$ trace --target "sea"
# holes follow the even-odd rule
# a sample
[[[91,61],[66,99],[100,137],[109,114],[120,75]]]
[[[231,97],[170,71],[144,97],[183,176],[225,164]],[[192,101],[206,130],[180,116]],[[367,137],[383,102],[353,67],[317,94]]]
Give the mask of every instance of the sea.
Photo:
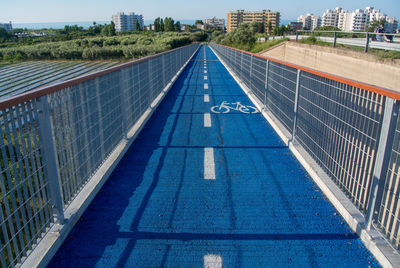
[[[93,21],[83,21],[79,22],[54,22],[32,23],[12,23],[13,28],[21,28],[30,30],[51,29],[62,29],[67,25],[77,25],[86,29],[93,25]],[[181,24],[186,24],[193,25],[195,22],[195,20],[179,20]],[[280,21],[280,25],[285,25],[289,24],[289,22],[294,20],[289,20],[283,19]],[[152,24],[155,20],[144,20],[144,25],[148,25]],[[97,24],[106,24],[110,23],[110,21],[96,21]]]

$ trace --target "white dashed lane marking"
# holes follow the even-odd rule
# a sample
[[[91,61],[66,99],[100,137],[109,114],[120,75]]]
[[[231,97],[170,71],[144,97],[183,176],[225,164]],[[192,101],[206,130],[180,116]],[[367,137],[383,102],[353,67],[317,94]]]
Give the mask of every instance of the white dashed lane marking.
[[[214,151],[212,147],[207,147],[205,148],[204,149],[204,179],[207,180],[214,180],[216,179],[215,172],[214,152]]]
[[[206,94],[204,96],[204,102],[209,102],[210,101],[209,96],[210,95]]]
[[[208,254],[204,256],[204,268],[222,268],[223,266],[222,262],[222,258],[220,255]]]
[[[204,116],[204,127],[211,127],[212,125],[211,121],[211,117],[210,113],[205,113]]]
[[[204,89],[208,89],[208,83],[205,83],[204,85]]]

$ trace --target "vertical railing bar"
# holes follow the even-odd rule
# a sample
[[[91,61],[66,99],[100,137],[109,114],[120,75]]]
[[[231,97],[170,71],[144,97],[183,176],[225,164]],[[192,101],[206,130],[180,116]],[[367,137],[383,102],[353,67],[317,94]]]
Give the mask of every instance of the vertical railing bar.
[[[38,176],[40,176],[40,171],[38,168],[36,160],[36,153],[32,146],[32,140],[33,138],[36,142],[36,137],[33,132],[35,128],[34,123],[34,119],[31,115],[31,102],[29,102],[25,104],[26,110],[26,115],[28,116],[29,120],[25,117],[25,119],[28,125],[28,120],[29,122],[29,127],[32,131],[31,134],[28,134],[28,146],[27,150],[32,154],[30,158],[31,158],[32,169],[34,172],[32,173],[32,177],[34,188],[34,195],[37,199],[37,203],[40,204],[41,197],[40,196],[40,192],[39,181]],[[41,229],[41,223],[43,223],[44,219],[43,211],[42,210],[40,206],[39,209],[39,213],[38,217],[39,217],[37,224],[39,229]],[[36,202],[35,201],[34,207],[36,206]],[[31,136],[32,133],[32,138]]]
[[[104,136],[103,119],[104,121],[103,115],[103,111],[101,101],[102,97],[102,93],[100,90],[100,78],[96,78],[98,79],[95,79],[95,88],[96,96],[97,112],[99,116],[99,130],[100,146],[101,158],[104,159],[105,155],[104,140]]]
[[[19,110],[21,109],[16,109],[16,115],[18,122],[21,142],[22,154],[26,156],[22,158],[25,165],[25,174],[27,175],[26,180],[28,184],[27,188],[25,182],[22,184],[25,185],[24,190],[25,195],[28,195],[26,202],[26,208],[28,212],[28,217],[29,217],[28,221],[30,228],[32,238],[36,236],[34,222],[32,221],[35,220],[37,226],[39,226],[36,215],[36,206],[33,205],[33,216],[29,205],[29,201],[32,200],[34,201],[35,194],[33,190],[32,180],[33,178],[31,170],[31,164],[29,160],[28,152],[25,139],[26,135],[24,133],[24,127],[27,129],[28,121],[25,115],[23,119],[25,126],[23,124],[21,118],[22,116]],[[29,142],[29,136],[26,141]],[[34,216],[33,220],[32,220],[30,219]],[[24,105],[20,108],[23,109]]]
[[[76,146],[77,139],[75,133],[75,127],[73,119],[72,121],[73,107],[73,96],[72,91],[75,90],[71,88],[64,92],[64,98],[63,104],[65,108],[64,111],[63,122],[64,128],[67,128],[68,132],[69,142],[67,142],[67,146],[68,150],[67,152],[67,156],[70,160],[68,162],[71,169],[71,176],[70,180],[74,194],[79,187],[79,183],[77,173],[79,170],[79,166],[77,163],[77,155],[79,152]]]
[[[18,163],[19,167],[19,183],[17,183],[17,176],[15,177],[16,181],[16,188],[19,189],[18,185],[22,188],[20,200],[20,205],[21,213],[23,221],[23,227],[22,227],[25,232],[27,243],[28,249],[31,245],[29,231],[33,236],[34,230],[32,224],[29,220],[32,216],[31,211],[28,207],[28,202],[24,199],[29,199],[28,191],[25,184],[24,180],[26,171],[23,167],[23,164],[25,164],[25,158],[23,158],[20,151],[23,151],[22,146],[23,142],[22,141],[21,134],[18,134],[18,132],[21,133],[22,125],[18,123],[18,128],[16,122],[19,118],[17,113],[20,107],[16,107],[14,112],[10,114],[12,115],[11,122],[12,128],[15,130],[13,134],[15,145],[15,149],[13,148],[17,158],[15,163]],[[28,220],[26,217],[26,212],[28,215]]]
[[[7,267],[7,266],[4,253],[3,251],[5,250],[6,246],[7,245],[5,245],[0,248],[0,261],[1,267]],[[0,223],[2,226],[3,233],[4,233],[4,229],[6,229],[4,225],[5,225],[3,221],[4,219],[2,213],[0,213]],[[6,242],[8,246],[9,244],[9,240]],[[12,259],[12,255],[8,255],[11,257]],[[7,250],[8,252],[8,248],[7,246]],[[8,233],[7,236],[8,238]]]
[[[15,166],[17,162],[15,158],[15,154],[14,149],[12,145],[12,142],[10,133],[9,124],[8,122],[13,121],[13,115],[9,119],[10,114],[14,114],[11,109],[5,116],[6,118],[4,126],[6,137],[8,141],[8,147],[10,155],[12,162],[11,167],[13,172],[15,176],[15,190],[17,194],[19,200],[23,201],[18,185],[18,174],[17,169]],[[25,255],[25,244],[23,240],[21,229],[20,221],[20,217],[19,213],[21,213],[21,217],[24,223],[26,220],[23,212],[21,212],[15,199],[15,194],[12,198],[14,208],[13,213],[16,218],[16,223],[18,232],[17,232],[19,240],[21,247],[21,251],[16,253],[18,256],[22,250]],[[9,182],[10,188],[13,188],[12,177],[11,175],[11,179]],[[4,159],[8,159],[5,155]],[[25,234],[27,230],[24,228]],[[25,235],[28,237],[26,233]]]
[[[88,111],[86,111],[86,105],[83,94],[86,89],[84,89],[81,83],[79,86],[78,92],[80,100],[80,105],[82,108],[82,118],[81,122],[83,127],[82,126],[83,132],[82,130],[81,136],[83,136],[85,152],[86,156],[87,171],[88,172],[84,174],[85,176],[82,176],[79,182],[81,185],[82,181],[82,180],[86,179],[86,176],[89,175],[92,171],[92,164],[90,158],[90,146],[88,138],[88,133],[84,130],[89,130],[87,126],[86,119],[88,115]]]
[[[70,183],[68,183],[68,174],[66,174],[67,170],[66,163],[67,163],[65,154],[66,146],[62,144],[65,142],[65,128],[63,127],[59,128],[58,124],[61,124],[61,126],[65,126],[62,120],[62,100],[60,100],[61,95],[59,92],[55,92],[53,98],[49,102],[53,104],[52,106],[54,121],[53,125],[56,133],[60,133],[58,135],[54,135],[55,143],[55,151],[57,158],[59,162],[58,171],[63,199],[63,203],[66,204],[67,200],[71,200],[73,189],[70,189]]]
[[[162,66],[162,71],[163,89],[167,84],[167,82],[165,76],[165,55],[162,55],[161,58],[162,64],[161,62]]]
[[[71,194],[71,198],[75,195],[77,190],[79,186],[78,180],[76,175],[77,167],[76,158],[74,152],[77,152],[75,144],[76,143],[76,139],[73,129],[72,131],[73,122],[71,119],[72,109],[72,99],[71,92],[75,89],[70,88],[62,92],[61,100],[61,104],[60,108],[61,108],[63,112],[61,115],[63,129],[63,133],[67,133],[64,135],[66,154],[66,159],[69,160],[65,163],[67,168],[69,169],[69,177],[68,184],[70,184],[70,189],[72,189]]]
[[[13,234],[16,234],[12,220],[12,215],[7,198],[8,194],[6,187],[3,182],[2,179],[0,183],[0,188],[3,193],[6,193],[3,195],[5,211],[6,215],[3,218],[3,208],[1,211],[1,222],[5,224],[1,226],[5,235],[7,241],[9,241],[8,245],[9,245],[8,253],[11,259],[14,260],[12,253],[11,244],[11,240],[18,253],[20,251],[18,245],[16,238]],[[1,137],[0,142],[2,157],[3,161],[7,159],[6,157],[6,153],[4,152],[3,137]],[[9,167],[5,167],[9,163],[4,162],[6,173],[7,181],[12,189],[12,184],[10,182]],[[13,207],[17,207],[14,205],[15,197],[11,188],[10,190],[10,194],[12,202]],[[7,229],[5,225],[7,220],[10,232],[11,234],[9,239]],[[16,256],[18,256],[18,261],[20,261],[19,254],[16,253]],[[16,210],[13,214],[18,212]]]
[[[269,65],[270,61],[268,60],[267,59],[266,65],[265,80],[264,97],[264,107],[267,108],[268,92],[268,84],[269,80],[268,82],[269,74]]]
[[[46,190],[47,189],[46,184],[44,179],[43,168],[43,162],[41,161],[40,150],[40,145],[38,139],[39,139],[38,126],[37,122],[38,118],[33,116],[33,112],[31,111],[37,111],[36,106],[36,102],[32,100],[31,105],[31,109],[29,110],[32,120],[35,118],[34,122],[36,123],[36,126],[32,127],[32,132],[35,142],[36,149],[34,150],[35,154],[35,163],[38,174],[38,186],[40,190],[42,197],[44,205],[48,202],[48,194]],[[45,228],[47,222],[50,222],[51,219],[50,212],[45,206],[43,208],[44,212],[41,210],[43,212],[44,222],[44,226]]]
[[[295,97],[294,110],[293,126],[292,131],[292,136],[290,141],[293,143],[294,143],[295,139],[295,133],[297,122],[297,113],[298,109],[299,95],[301,79],[301,70],[297,70],[296,89]]]
[[[54,121],[58,123],[57,132],[61,134],[57,137],[60,149],[61,157],[62,164],[62,168],[60,164],[60,174],[61,184],[62,190],[67,191],[67,196],[63,193],[64,200],[64,204],[69,203],[74,195],[77,187],[73,178],[73,173],[74,167],[71,166],[73,157],[70,151],[71,147],[71,133],[69,133],[69,129],[70,125],[66,121],[67,106],[66,101],[66,94],[72,89],[70,88],[62,92],[57,92],[56,99],[58,112],[54,113],[54,116],[57,116]],[[53,108],[56,109],[56,107]]]
[[[54,141],[54,136],[52,123],[51,118],[51,108],[49,103],[47,99],[47,95],[46,95],[39,98],[38,102],[39,110],[40,108],[38,115],[41,146],[43,147],[42,155],[45,165],[45,171],[47,175],[50,193],[52,198],[54,208],[57,214],[57,219],[61,225],[64,223],[63,200],[58,171],[59,170]]]
[[[394,100],[386,96],[385,108],[381,131],[380,133],[378,147],[373,175],[373,181],[371,189],[370,198],[366,219],[367,229],[370,230],[373,221],[376,217],[377,204],[377,202],[381,202],[380,198],[381,198],[383,189],[382,185],[385,181],[388,164],[389,164],[391,149],[393,142],[394,135],[392,135],[396,128],[397,119],[399,110],[400,102]]]
[[[121,77],[120,82],[122,79],[122,83],[120,83],[120,89],[121,93],[120,93],[122,108],[121,106],[122,118],[123,139],[127,139],[128,125],[127,121],[128,107],[127,100],[128,96],[127,91],[129,87],[128,85],[129,83],[128,79],[129,80],[126,69],[122,70],[121,71]]]

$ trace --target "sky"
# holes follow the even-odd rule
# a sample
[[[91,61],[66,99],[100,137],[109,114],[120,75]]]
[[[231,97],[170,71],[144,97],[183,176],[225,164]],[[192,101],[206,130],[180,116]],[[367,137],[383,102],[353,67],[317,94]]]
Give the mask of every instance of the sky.
[[[299,15],[310,13],[321,16],[326,9],[333,9],[338,6],[351,11],[358,8],[364,9],[367,6],[375,7],[388,15],[400,19],[400,0],[325,0],[321,1],[313,0],[252,0],[250,1],[242,0],[151,0],[144,1],[122,0],[14,0],[12,1],[5,1],[0,4],[0,22],[27,23],[52,22],[111,21],[111,15],[120,11],[127,12],[133,12],[143,15],[145,20],[149,20],[158,17],[171,17],[175,20],[189,20],[209,18],[214,16],[226,19],[227,12],[239,9],[243,9],[247,11],[256,11],[264,9],[269,9],[273,11],[279,11],[281,14],[281,19],[289,20],[296,20]]]

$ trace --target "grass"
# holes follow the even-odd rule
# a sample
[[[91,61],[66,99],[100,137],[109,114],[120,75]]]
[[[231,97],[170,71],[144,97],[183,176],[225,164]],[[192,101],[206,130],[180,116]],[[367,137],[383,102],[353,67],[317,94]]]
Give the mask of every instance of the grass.
[[[286,38],[285,39],[277,40],[272,40],[264,42],[257,42],[253,44],[238,44],[232,43],[234,44],[228,44],[228,46],[253,53],[258,53],[262,51],[278,44],[290,40]]]

